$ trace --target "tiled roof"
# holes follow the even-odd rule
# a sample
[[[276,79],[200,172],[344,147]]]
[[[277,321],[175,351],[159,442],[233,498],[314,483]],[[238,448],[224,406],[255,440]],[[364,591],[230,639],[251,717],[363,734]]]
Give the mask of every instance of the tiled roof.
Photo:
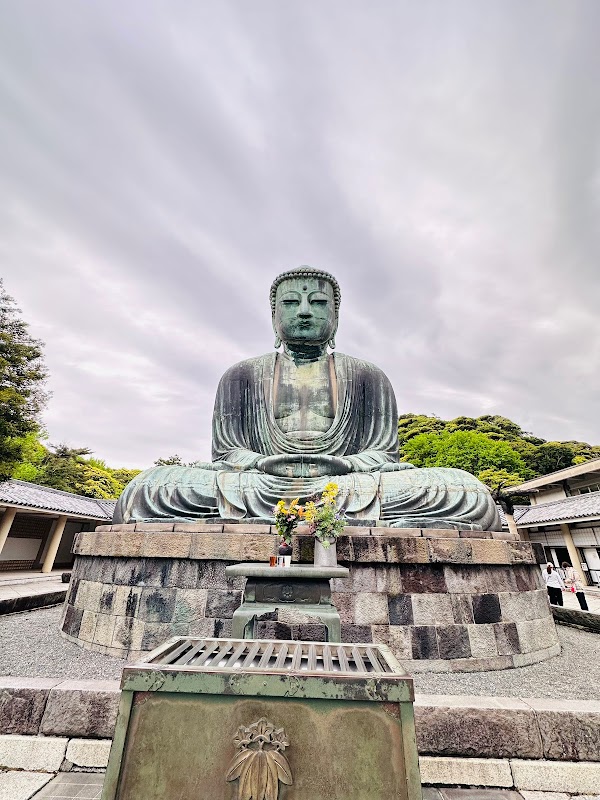
[[[513,517],[516,523],[526,511],[529,510],[530,506],[515,506],[513,512]],[[505,513],[500,504],[497,504],[497,507],[499,514],[501,522],[503,528],[508,526],[506,518]]]
[[[555,484],[559,484],[566,480],[584,475],[597,473],[600,469],[600,458],[596,458],[588,461],[565,468],[530,480],[518,485],[505,489],[506,493],[516,495],[524,493]]]
[[[105,510],[111,520],[112,520],[113,515],[117,500],[97,499],[95,502],[99,505]]]
[[[517,521],[529,510],[530,506],[514,506],[513,515],[515,522]]]
[[[0,504],[4,504],[34,508],[104,520],[111,520],[116,502],[112,500],[98,500],[22,481],[12,479],[0,483]]]
[[[600,522],[600,492],[592,492],[555,501],[528,507],[518,520],[519,526],[526,526],[594,517],[598,517]]]

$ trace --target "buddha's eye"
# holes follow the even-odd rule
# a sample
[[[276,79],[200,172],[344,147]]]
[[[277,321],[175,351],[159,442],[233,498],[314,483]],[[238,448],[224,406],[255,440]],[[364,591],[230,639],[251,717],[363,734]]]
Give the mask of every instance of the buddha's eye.
[[[315,299],[311,300],[311,304],[322,306],[326,305],[328,301],[325,299],[316,298],[318,299]]]
[[[288,299],[283,299],[282,302],[285,305],[291,306],[294,305],[299,305],[299,300],[297,299],[290,298]]]

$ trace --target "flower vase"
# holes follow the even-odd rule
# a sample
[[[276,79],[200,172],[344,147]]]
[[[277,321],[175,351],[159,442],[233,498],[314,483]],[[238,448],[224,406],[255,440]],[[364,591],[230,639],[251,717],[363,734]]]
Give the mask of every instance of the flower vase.
[[[318,538],[315,537],[314,546],[314,566],[327,567],[337,566],[336,540],[334,536],[329,540],[329,546],[325,547]]]

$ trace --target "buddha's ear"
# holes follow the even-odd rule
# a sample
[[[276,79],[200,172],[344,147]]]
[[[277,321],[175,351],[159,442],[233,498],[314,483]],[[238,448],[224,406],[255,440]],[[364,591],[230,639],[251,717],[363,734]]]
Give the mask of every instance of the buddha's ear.
[[[277,331],[275,324],[275,315],[273,311],[272,321],[273,331],[275,335],[274,349],[277,350],[281,347],[282,343],[280,336]]]
[[[331,337],[328,342],[328,346],[331,350],[335,350],[336,346],[335,337],[338,328],[339,318],[337,311],[335,317],[335,322]]]

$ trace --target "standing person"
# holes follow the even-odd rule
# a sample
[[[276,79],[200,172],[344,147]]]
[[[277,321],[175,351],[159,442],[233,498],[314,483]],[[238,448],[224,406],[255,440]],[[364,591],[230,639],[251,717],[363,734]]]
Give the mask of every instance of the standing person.
[[[570,565],[566,562],[562,562],[562,567],[565,571],[565,583],[566,587],[575,591],[581,610],[589,611],[584,591],[584,586],[577,571]]]
[[[548,562],[544,577],[550,602],[553,605],[563,606],[562,592],[565,588],[565,585],[561,576],[554,568],[552,564]]]

